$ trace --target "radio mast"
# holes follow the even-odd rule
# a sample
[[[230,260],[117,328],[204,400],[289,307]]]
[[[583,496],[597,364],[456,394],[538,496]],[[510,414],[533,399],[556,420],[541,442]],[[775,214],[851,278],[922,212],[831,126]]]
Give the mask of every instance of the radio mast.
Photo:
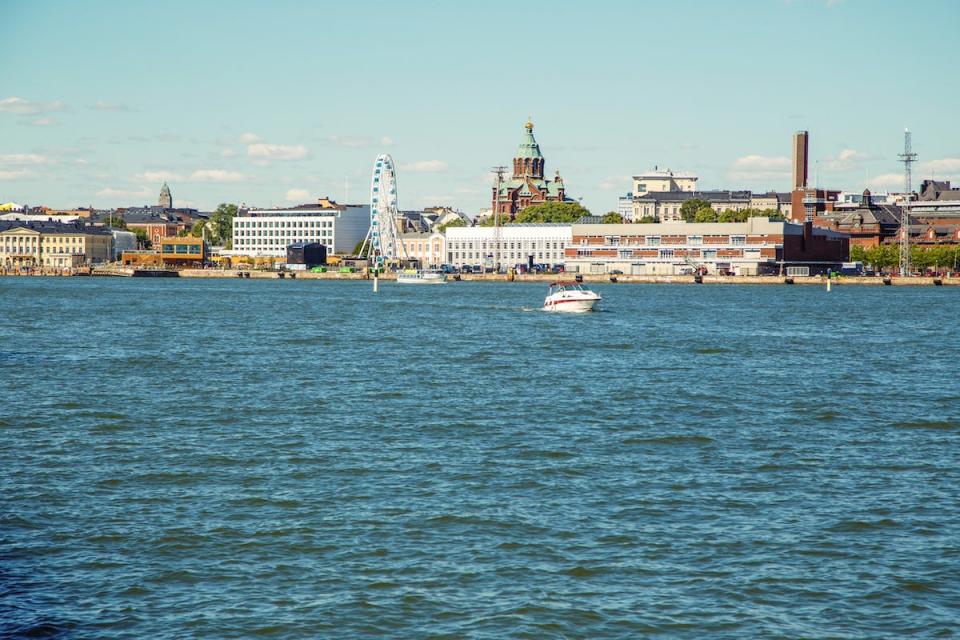
[[[500,264],[501,229],[500,224],[500,196],[503,179],[504,174],[506,170],[506,166],[497,166],[492,168],[492,172],[496,174],[496,182],[493,214],[494,218],[493,249],[493,264],[495,273],[499,272]]]
[[[904,137],[904,152],[897,155],[904,165],[905,197],[901,214],[900,237],[900,257],[899,264],[901,276],[909,276],[911,258],[910,251],[910,204],[912,196],[912,163],[916,161],[917,154],[912,152],[912,136],[909,130],[905,128]]]

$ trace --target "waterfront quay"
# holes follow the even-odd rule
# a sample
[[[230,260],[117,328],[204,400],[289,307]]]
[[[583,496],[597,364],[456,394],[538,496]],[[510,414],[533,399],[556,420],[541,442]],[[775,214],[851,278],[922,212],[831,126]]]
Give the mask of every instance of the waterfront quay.
[[[546,285],[552,282],[576,279],[583,283],[638,284],[769,285],[813,285],[826,286],[827,276],[791,276],[767,275],[763,276],[687,275],[656,275],[556,274],[501,274],[457,274],[449,278],[448,283],[464,282],[477,283],[538,283]],[[151,269],[128,267],[108,266],[86,269],[22,273],[0,271],[0,276],[37,277],[89,276],[112,277],[171,277],[209,279],[306,280],[339,281],[373,280],[371,275],[360,271],[354,272],[329,271],[325,272],[297,271],[198,269]],[[836,276],[828,280],[835,286],[960,286],[960,277]],[[386,282],[395,281],[398,277],[393,271],[380,274],[379,279]]]

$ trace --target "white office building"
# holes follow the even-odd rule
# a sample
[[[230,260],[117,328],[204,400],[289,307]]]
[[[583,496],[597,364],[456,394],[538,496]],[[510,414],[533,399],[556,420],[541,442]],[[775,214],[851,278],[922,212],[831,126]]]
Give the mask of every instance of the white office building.
[[[620,216],[622,220],[629,222],[633,222],[633,198],[632,193],[627,193],[627,194],[618,198],[618,207],[617,212]]]
[[[288,245],[298,242],[317,242],[325,245],[329,254],[350,254],[365,237],[368,230],[370,213],[368,205],[348,205],[331,208],[317,205],[302,205],[292,208],[270,209],[251,209],[242,212],[233,219],[233,239],[232,250],[223,253],[230,255],[261,257],[285,257]]]
[[[534,264],[544,264],[550,266],[563,264],[565,248],[572,243],[572,224],[508,224],[500,227],[499,261],[501,268],[527,264],[531,258]],[[491,226],[449,227],[446,232],[447,263],[457,266],[494,266],[494,256],[496,252],[494,244],[495,228]]]

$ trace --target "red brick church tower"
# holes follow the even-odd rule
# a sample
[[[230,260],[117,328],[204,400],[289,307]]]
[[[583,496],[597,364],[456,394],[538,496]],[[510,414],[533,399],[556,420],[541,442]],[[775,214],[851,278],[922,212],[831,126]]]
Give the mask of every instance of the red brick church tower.
[[[565,196],[565,187],[558,171],[552,180],[544,179],[545,160],[533,135],[534,124],[529,120],[524,126],[525,132],[513,161],[513,175],[508,181],[501,183],[499,193],[496,184],[493,188],[493,209],[498,209],[501,215],[512,219],[527,206],[548,202],[570,202]]]

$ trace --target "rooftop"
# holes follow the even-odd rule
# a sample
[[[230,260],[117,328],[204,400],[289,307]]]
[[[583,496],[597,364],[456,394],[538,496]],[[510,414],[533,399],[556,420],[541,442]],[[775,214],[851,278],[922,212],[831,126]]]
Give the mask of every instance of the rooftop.
[[[111,235],[110,229],[104,227],[89,225],[78,222],[72,223],[68,223],[45,221],[32,221],[0,220],[0,232],[3,232],[19,228],[23,228],[43,234],[76,234],[99,235]]]

